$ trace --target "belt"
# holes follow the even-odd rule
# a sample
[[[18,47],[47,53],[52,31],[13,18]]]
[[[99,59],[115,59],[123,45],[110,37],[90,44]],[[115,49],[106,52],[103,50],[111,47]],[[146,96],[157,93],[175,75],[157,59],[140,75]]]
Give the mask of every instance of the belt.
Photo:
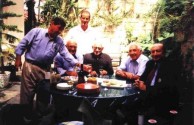
[[[28,59],[25,59],[25,61],[33,65],[35,65],[43,69],[49,70],[50,69],[50,65],[42,63],[40,63],[36,61]]]

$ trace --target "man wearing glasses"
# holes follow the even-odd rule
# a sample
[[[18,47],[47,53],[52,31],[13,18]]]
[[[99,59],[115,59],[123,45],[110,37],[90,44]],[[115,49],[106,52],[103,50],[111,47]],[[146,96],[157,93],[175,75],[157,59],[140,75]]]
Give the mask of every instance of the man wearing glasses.
[[[113,75],[114,71],[113,70],[111,57],[108,55],[104,53],[102,53],[102,52],[104,48],[101,42],[94,42],[92,47],[93,51],[92,53],[88,53],[84,55],[84,60],[83,58],[84,62],[82,63],[87,64],[91,64],[92,66],[92,71],[90,73],[91,76],[108,75]]]

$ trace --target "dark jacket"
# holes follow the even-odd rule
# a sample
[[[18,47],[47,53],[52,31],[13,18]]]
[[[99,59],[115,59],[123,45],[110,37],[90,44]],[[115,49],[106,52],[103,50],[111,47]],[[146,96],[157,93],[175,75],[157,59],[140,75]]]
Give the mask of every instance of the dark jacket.
[[[152,60],[148,61],[144,72],[140,78],[146,85],[146,91],[142,91],[141,94],[142,99],[144,100],[144,104],[147,105],[154,106],[156,113],[163,115],[166,113],[169,113],[169,110],[174,109],[176,109],[178,105],[179,97],[177,86],[178,84],[177,77],[179,77],[179,75],[176,69],[176,64],[172,62],[165,59],[162,59],[156,63],[158,63],[158,72],[156,76],[156,78],[154,86],[150,86],[150,83],[146,83],[147,78],[153,67],[155,62]]]
[[[101,68],[107,71],[108,74],[106,75],[113,75],[114,71],[113,70],[112,64],[112,60],[110,56],[108,54],[102,53],[98,56],[96,56],[92,53],[89,53],[84,55],[83,63],[86,64],[92,64],[92,66],[93,70],[97,72],[99,75],[99,69]]]

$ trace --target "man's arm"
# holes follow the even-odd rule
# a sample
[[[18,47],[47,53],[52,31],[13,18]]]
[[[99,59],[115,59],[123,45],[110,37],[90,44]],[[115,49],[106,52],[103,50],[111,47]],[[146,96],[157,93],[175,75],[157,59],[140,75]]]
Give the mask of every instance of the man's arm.
[[[22,64],[21,57],[21,55],[16,55],[15,65],[16,69],[21,68]]]

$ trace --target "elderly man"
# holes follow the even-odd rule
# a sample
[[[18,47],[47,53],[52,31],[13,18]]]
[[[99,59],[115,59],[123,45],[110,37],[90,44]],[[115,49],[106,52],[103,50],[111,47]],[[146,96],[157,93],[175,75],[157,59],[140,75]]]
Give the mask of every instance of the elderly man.
[[[142,54],[142,52],[141,48],[137,43],[133,42],[129,44],[129,50],[128,54],[129,56],[123,60],[122,60],[121,64],[116,71],[116,76],[123,78],[128,80],[128,82],[134,82],[134,80],[138,79],[142,74],[144,72],[145,66],[148,60],[148,58]]]
[[[170,61],[165,59],[164,54],[164,49],[163,44],[159,43],[155,43],[151,48],[151,52],[152,60],[148,61],[146,65],[145,71],[139,79],[135,81],[135,85],[141,92],[142,101],[144,105],[140,106],[146,107],[148,109],[152,107],[152,111],[153,115],[155,115],[165,117],[169,117],[169,111],[172,109],[176,109],[178,104],[178,100],[179,96],[176,83],[177,84],[178,83],[177,78],[178,74],[176,72],[176,68],[173,62]]]
[[[92,42],[90,41],[95,41],[101,36],[97,34],[100,33],[93,29],[95,28],[89,26],[89,24],[91,16],[89,11],[85,9],[83,9],[80,13],[80,20],[81,24],[77,26],[76,26],[69,30],[69,31],[64,39],[66,40],[64,41],[71,39],[75,39],[77,42],[79,48],[78,48],[77,52],[81,54],[83,54],[88,53],[92,51],[91,46],[92,46]]]
[[[77,76],[77,72],[75,71],[75,67],[74,67],[66,60],[59,54],[55,57],[54,62],[54,64],[57,71],[61,76],[65,75],[72,76]],[[75,51],[77,51],[77,43],[76,41],[71,39],[72,40],[68,40],[66,44],[66,46],[68,50],[79,63],[83,63],[83,56],[79,54]]]
[[[92,66],[92,72],[91,70],[90,75],[94,76],[103,75],[113,75],[114,71],[113,70],[112,64],[112,60],[109,55],[108,55],[104,53],[102,53],[102,52],[104,48],[101,42],[94,42],[92,47],[93,51],[92,53],[85,54],[84,57],[84,62],[82,63],[87,64],[91,64]]]

